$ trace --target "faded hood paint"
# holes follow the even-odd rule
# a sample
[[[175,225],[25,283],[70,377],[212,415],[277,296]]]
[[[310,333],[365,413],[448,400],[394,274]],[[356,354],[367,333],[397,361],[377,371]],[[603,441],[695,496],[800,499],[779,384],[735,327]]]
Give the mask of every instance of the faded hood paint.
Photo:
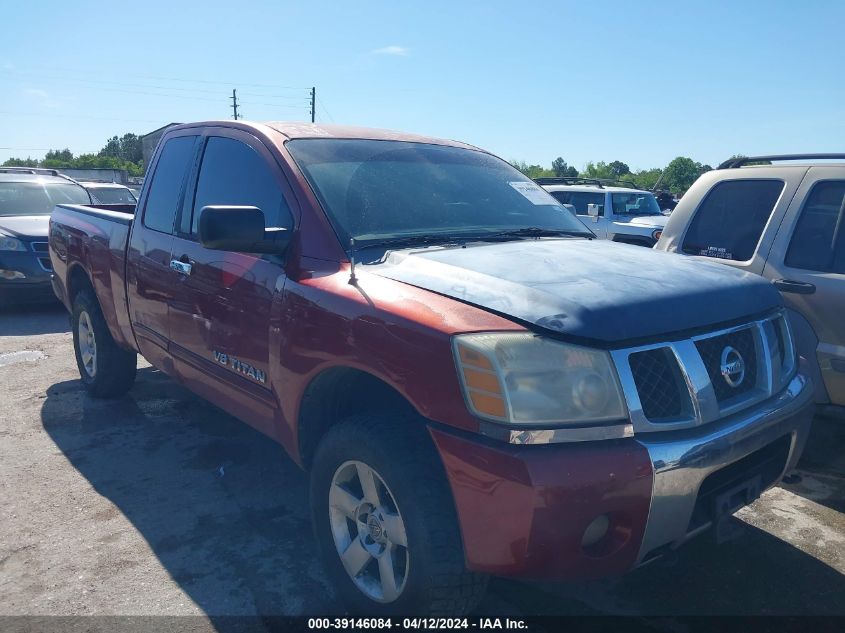
[[[720,265],[632,246],[597,240],[563,239],[542,239],[417,250],[391,251],[382,262],[360,267],[368,272],[438,293],[546,329],[572,336],[611,344],[633,339],[664,337],[673,332],[706,327],[750,316],[781,305],[780,295],[771,284],[759,277]]]

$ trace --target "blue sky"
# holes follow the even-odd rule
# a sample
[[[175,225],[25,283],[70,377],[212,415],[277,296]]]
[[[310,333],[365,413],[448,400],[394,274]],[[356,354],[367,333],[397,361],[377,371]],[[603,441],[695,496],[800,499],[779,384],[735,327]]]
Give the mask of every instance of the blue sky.
[[[661,166],[679,154],[713,165],[735,153],[747,154],[845,150],[845,1],[623,2],[413,2],[147,1],[130,3],[110,2],[15,2],[3,7],[0,39],[0,161],[12,156],[43,156],[43,148],[68,147],[76,153],[97,151],[108,137],[130,131],[143,134],[167,122],[230,118],[231,88],[238,88],[244,116],[254,120],[304,119],[308,116],[307,87],[317,86],[319,121],[391,128],[464,140],[509,158],[547,165],[558,155],[580,168],[589,160],[622,160],[634,168]]]

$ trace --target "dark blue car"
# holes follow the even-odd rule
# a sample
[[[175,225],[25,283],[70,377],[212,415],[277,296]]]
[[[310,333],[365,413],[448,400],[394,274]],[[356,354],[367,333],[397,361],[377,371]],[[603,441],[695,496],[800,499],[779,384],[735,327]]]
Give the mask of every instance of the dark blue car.
[[[50,278],[52,270],[48,250],[48,227],[50,214],[56,204],[91,204],[91,199],[87,191],[74,181],[51,170],[20,168],[0,168],[0,307],[33,302],[49,301],[54,299]]]

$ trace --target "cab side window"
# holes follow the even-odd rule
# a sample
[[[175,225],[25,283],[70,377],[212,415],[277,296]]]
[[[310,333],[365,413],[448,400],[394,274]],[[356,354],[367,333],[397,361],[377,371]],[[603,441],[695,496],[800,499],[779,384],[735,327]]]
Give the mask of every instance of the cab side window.
[[[197,235],[201,208],[210,205],[256,206],[264,212],[266,228],[292,228],[292,214],[286,203],[280,187],[266,160],[248,145],[238,140],[221,137],[212,137],[208,139],[202,159],[193,207],[192,232]]]
[[[843,217],[845,201],[845,181],[841,180],[820,181],[814,185],[806,201],[794,230],[785,261],[787,266],[795,268],[823,272],[845,273],[845,221]]]
[[[699,207],[684,238],[682,249],[684,253],[746,262],[751,259],[761,238],[764,229],[784,188],[784,183],[779,180],[756,179],[752,180],[730,180],[721,182],[711,189]]]
[[[143,223],[147,228],[164,233],[173,233],[176,214],[181,201],[189,168],[193,158],[197,136],[181,136],[170,139],[166,142],[157,161],[149,193],[145,205]]]

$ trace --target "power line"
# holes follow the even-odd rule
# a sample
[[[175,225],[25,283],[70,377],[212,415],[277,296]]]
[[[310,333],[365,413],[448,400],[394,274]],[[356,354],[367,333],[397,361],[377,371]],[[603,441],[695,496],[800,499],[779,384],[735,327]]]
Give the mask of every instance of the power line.
[[[331,123],[335,123],[335,122],[332,116],[327,109],[321,99],[317,99],[319,105],[327,116]]]
[[[175,86],[147,85],[134,82],[128,82],[78,78],[72,77],[60,77],[28,75],[24,77],[15,75],[20,82],[32,83],[32,79],[45,79],[53,82],[88,85],[88,84],[125,86],[137,88],[151,89],[197,93],[212,94],[220,94],[220,89],[216,90],[192,88],[187,88]],[[9,71],[0,69],[0,72],[11,72]]]
[[[221,90],[200,89],[201,88],[140,84],[136,82],[128,82],[69,77],[57,77],[48,76],[41,77],[54,82],[85,85],[126,86],[135,88],[156,90],[173,91],[219,95]],[[250,93],[246,96],[272,99],[299,100],[302,96],[260,93]],[[33,75],[22,77],[12,71],[0,69],[0,72],[15,74],[22,83],[32,79]],[[291,88],[291,90],[307,92],[308,88]],[[142,92],[132,92],[140,94],[154,94]]]
[[[162,125],[162,120],[133,119],[88,115],[68,115],[49,113],[20,112],[8,111],[0,111],[0,114],[5,114],[15,116],[32,116],[58,118],[74,118],[100,120],[108,120],[129,123],[136,123],[141,122]]]
[[[182,83],[196,83],[212,85],[230,85],[237,83],[242,86],[260,88],[300,90],[308,90],[308,87],[296,86],[282,86],[275,84],[249,83],[238,82],[227,80],[214,80],[196,79],[150,75],[133,74],[133,76],[143,79],[148,79],[162,81],[170,81]],[[52,67],[54,66],[46,67],[42,66],[43,71],[66,74],[71,73],[79,74],[78,69],[71,69]],[[4,72],[16,72],[25,76],[29,75],[30,71],[14,69],[16,70],[3,69]]]
[[[248,102],[249,105],[257,105],[270,107],[277,108],[282,108],[295,109],[300,110],[303,106],[300,105],[282,104],[266,103],[249,101]],[[240,102],[242,106],[242,101]]]

